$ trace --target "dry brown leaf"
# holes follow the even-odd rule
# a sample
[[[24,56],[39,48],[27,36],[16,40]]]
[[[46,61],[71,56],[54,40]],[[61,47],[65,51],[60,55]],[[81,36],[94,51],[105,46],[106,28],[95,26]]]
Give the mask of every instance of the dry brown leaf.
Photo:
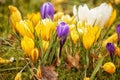
[[[66,61],[67,61],[66,65],[67,69],[72,69],[70,68],[74,67],[78,69],[80,68],[80,63],[79,65],[80,58],[78,54],[78,52],[73,56],[70,55],[66,49],[67,54]]]
[[[57,80],[58,73],[54,71],[54,67],[52,66],[48,67],[41,67],[41,69],[43,80]]]

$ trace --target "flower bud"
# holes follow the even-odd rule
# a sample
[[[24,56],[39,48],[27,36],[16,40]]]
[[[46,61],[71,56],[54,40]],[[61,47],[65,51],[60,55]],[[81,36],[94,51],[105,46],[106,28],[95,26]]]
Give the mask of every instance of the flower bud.
[[[41,66],[38,66],[37,73],[38,74],[36,74],[39,79],[43,78],[42,77],[42,73],[40,67]]]
[[[40,13],[30,13],[32,14],[28,14],[27,17],[33,24],[35,27],[37,25],[40,20],[41,16],[40,17]]]
[[[116,30],[118,37],[118,41],[120,41],[120,24],[118,24],[116,28]]]
[[[39,54],[38,50],[39,49],[35,48],[31,51],[31,58],[33,62],[36,62],[38,58]]]
[[[40,8],[40,11],[42,19],[49,18],[53,20],[54,14],[54,9],[53,5],[49,2],[46,2],[48,3],[44,3]]]
[[[28,57],[30,57],[31,50],[33,50],[35,45],[34,41],[32,41],[34,40],[26,36],[23,36],[25,37],[21,40],[21,44],[22,48],[25,52]]]
[[[31,21],[27,20],[25,21],[21,21],[16,23],[16,28],[19,33],[23,36],[27,36],[32,38],[33,40],[34,38],[33,31],[34,33],[34,31]]]
[[[63,45],[64,45],[65,42],[67,38],[69,32],[69,28],[67,24],[64,22],[62,22],[58,24],[56,32],[57,32],[57,35],[60,39],[60,44]]]
[[[46,51],[49,45],[49,41],[42,40],[43,50]]]
[[[115,48],[114,44],[110,43],[107,43],[106,47],[108,51],[110,54],[111,60],[113,60],[113,59]]]
[[[108,62],[104,64],[103,67],[104,71],[108,72],[109,74],[113,74],[114,73],[116,69],[115,65],[111,62]]]
[[[21,72],[17,73],[17,74],[14,80],[22,80],[21,77]]]
[[[18,21],[22,20],[21,14],[17,8],[15,6],[9,5],[9,10],[13,13],[10,15],[10,19],[12,24],[15,31],[17,31],[16,28],[16,22],[20,22]]]

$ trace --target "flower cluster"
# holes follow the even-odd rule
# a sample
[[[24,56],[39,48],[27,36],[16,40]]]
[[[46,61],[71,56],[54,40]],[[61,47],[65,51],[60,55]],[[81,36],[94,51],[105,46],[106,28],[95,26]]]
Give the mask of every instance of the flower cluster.
[[[103,61],[107,57],[109,61],[108,54],[109,54],[112,61],[106,62],[103,66],[103,71],[107,71],[106,72],[111,74],[115,73],[116,68],[114,64],[115,60],[114,58],[116,54],[120,55],[119,45],[120,37],[120,25],[117,25],[116,30],[116,34],[115,32],[112,36],[108,36],[108,32],[112,26],[116,18],[116,11],[112,6],[111,4],[103,3],[100,6],[90,9],[86,4],[77,6],[75,5],[73,8],[73,16],[71,16],[62,12],[57,12],[55,13],[53,5],[49,2],[45,2],[40,8],[40,12],[36,13],[31,13],[27,15],[25,19],[21,17],[21,14],[19,10],[14,6],[10,5],[9,8],[11,12],[11,16],[10,17],[11,23],[15,32],[19,36],[21,43],[21,47],[23,50],[25,54],[25,58],[26,58],[30,59],[28,61],[33,69],[36,68],[37,73],[33,71],[33,72],[36,76],[37,79],[45,79],[44,74],[41,73],[46,71],[40,71],[40,66],[50,65],[59,66],[60,64],[61,58],[65,58],[64,57],[63,55],[65,50],[67,54],[67,62],[69,66],[69,70],[72,67],[76,67],[78,70],[80,66],[79,64],[81,64],[85,66],[81,68],[84,70],[84,80],[93,80],[97,72],[101,68]],[[88,69],[93,69],[94,67],[94,70],[92,74]],[[80,63],[79,58],[80,56],[81,58],[82,63]],[[20,75],[18,73],[16,77]],[[68,53],[68,49],[69,51],[71,53]],[[73,62],[70,60],[72,58]],[[79,54],[77,53],[75,52],[79,52]],[[96,69],[95,67],[97,64]],[[97,63],[98,60],[98,65]],[[88,66],[91,65],[93,66]],[[90,76],[91,73],[91,77]]]

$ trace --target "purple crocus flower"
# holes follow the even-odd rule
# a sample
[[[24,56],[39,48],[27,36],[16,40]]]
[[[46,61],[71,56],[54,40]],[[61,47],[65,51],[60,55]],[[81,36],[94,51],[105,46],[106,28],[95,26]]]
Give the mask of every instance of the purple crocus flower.
[[[62,22],[58,24],[56,32],[57,32],[57,35],[60,39],[60,51],[59,54],[60,52],[59,56],[61,56],[61,54],[62,48],[67,38],[69,32],[69,28],[67,24],[64,22]]]
[[[53,5],[49,2],[46,2],[48,3],[44,3],[40,8],[40,11],[42,19],[49,18],[53,20],[54,14],[54,9]]]
[[[118,35],[118,41],[120,41],[120,24],[118,24],[116,28],[116,31]]]
[[[113,43],[107,43],[106,47],[108,51],[110,54],[111,60],[113,60],[114,52],[115,51],[115,47]]]
[[[61,44],[62,46],[65,42],[69,32],[69,28],[67,24],[64,22],[62,22],[58,24],[57,29],[57,35],[60,39]]]

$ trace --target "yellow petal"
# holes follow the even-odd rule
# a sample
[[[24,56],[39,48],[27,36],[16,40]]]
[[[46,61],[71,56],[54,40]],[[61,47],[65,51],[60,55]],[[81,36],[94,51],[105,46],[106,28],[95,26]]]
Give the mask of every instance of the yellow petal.
[[[44,52],[45,51],[46,51],[49,45],[49,41],[47,41],[43,40],[42,43]]]
[[[16,28],[16,23],[22,20],[21,14],[18,9],[14,6],[10,5],[9,8],[9,10],[13,13],[10,15],[10,19],[12,24],[15,31],[17,31]]]
[[[36,74],[39,79],[43,78],[42,77],[42,73],[40,67],[41,66],[38,66],[37,73],[38,74]]]
[[[16,73],[18,74],[16,75],[14,80],[22,80],[21,77],[21,72],[18,72],[20,73]]]
[[[40,13],[30,13],[32,14],[28,14],[27,17],[33,24],[35,27],[37,25],[40,20],[41,16],[40,18]]]
[[[105,40],[104,40],[102,45],[103,47],[107,45],[106,44],[109,42],[113,42],[111,43],[117,42],[118,38],[118,37],[117,33],[115,33],[109,37]]]
[[[39,54],[38,50],[39,49],[35,48],[31,51],[31,58],[33,62],[36,62],[38,58]]]
[[[21,44],[22,48],[25,52],[28,57],[30,57],[31,50],[33,50],[35,45],[34,41],[32,41],[34,40],[26,36],[23,36],[25,37],[21,40]]]
[[[16,23],[16,28],[19,33],[23,36],[27,36],[33,39],[34,39],[33,31],[33,27],[30,21],[26,20],[28,21],[21,21]]]
[[[116,18],[117,14],[116,9],[113,9],[112,13],[108,21],[106,22],[105,27],[110,27],[112,25]]]
[[[77,40],[78,42],[79,36],[79,35],[77,31],[75,30],[74,30],[70,32],[71,34],[71,38],[74,44],[76,44]]]
[[[113,74],[114,73],[116,69],[115,65],[111,62],[108,62],[104,64],[103,67],[104,71],[109,72],[107,73]]]
[[[0,57],[0,64],[6,64],[12,62],[10,60],[4,59]]]

